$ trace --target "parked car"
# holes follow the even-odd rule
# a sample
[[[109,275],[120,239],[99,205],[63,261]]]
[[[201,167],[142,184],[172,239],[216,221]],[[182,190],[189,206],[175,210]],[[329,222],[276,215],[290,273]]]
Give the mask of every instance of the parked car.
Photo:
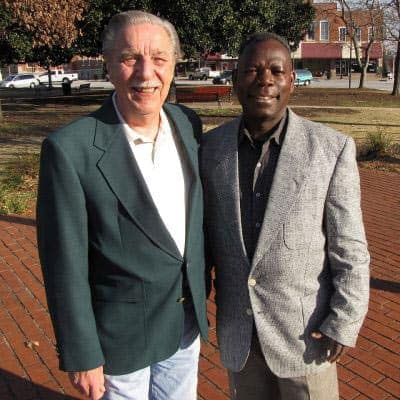
[[[193,72],[189,74],[189,79],[192,80],[198,80],[196,79],[202,80],[206,80],[209,78],[211,78],[219,76],[220,72],[221,71],[214,71],[210,69],[212,68],[206,67],[201,67],[203,68],[198,68]]]
[[[222,84],[227,85],[232,83],[232,70],[225,70],[218,76],[213,78],[212,82],[214,83],[212,84]]]
[[[373,62],[369,62],[366,69],[366,72],[376,73],[377,71],[377,64]],[[351,72],[360,73],[361,73],[362,69],[358,64],[353,62],[351,65]]]
[[[312,73],[307,69],[296,69],[295,72],[296,77],[295,78],[295,84],[296,86],[301,85],[307,86],[310,85],[313,78]]]
[[[369,63],[367,67],[367,72],[374,73],[376,73],[378,67],[376,63]]]
[[[65,83],[69,83],[75,80],[78,80],[78,73],[67,73],[62,70],[52,70],[51,73],[51,79],[52,83],[61,82]],[[47,85],[48,85],[49,81],[48,76],[48,72],[46,72],[39,75],[39,79],[40,83]]]
[[[14,74],[10,75],[5,79],[1,82],[0,87],[5,88],[34,88],[39,85],[38,77],[36,74],[30,73],[23,73],[19,74]]]

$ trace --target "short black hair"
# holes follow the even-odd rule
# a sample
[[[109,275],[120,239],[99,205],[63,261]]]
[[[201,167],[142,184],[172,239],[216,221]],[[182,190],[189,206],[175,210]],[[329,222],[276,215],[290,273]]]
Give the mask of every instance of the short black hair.
[[[250,45],[254,43],[270,40],[275,40],[277,41],[284,46],[290,57],[291,53],[291,50],[288,42],[284,37],[272,32],[266,32],[258,32],[251,35],[246,38],[242,43],[239,49],[239,58],[243,53],[246,48]]]

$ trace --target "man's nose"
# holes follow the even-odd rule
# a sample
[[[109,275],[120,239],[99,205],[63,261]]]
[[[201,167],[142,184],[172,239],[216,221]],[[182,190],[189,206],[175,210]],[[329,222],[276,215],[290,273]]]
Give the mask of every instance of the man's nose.
[[[136,63],[135,68],[135,76],[145,81],[153,78],[154,69],[153,67],[153,63],[151,59],[147,57],[143,57]]]
[[[268,68],[263,68],[258,71],[258,74],[257,79],[260,84],[264,85],[273,83],[273,75],[270,69]]]

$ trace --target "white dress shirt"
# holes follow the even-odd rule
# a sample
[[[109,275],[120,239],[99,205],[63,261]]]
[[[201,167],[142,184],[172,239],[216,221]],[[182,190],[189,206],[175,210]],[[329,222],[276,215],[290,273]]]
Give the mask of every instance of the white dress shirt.
[[[129,127],[118,109],[114,92],[112,98],[115,109],[129,143],[131,149],[155,205],[162,220],[175,242],[183,257],[185,246],[186,218],[186,211],[188,194],[187,183],[188,178],[185,166],[181,159],[174,136],[177,137],[164,111],[161,109],[160,113],[161,121],[155,142]]]

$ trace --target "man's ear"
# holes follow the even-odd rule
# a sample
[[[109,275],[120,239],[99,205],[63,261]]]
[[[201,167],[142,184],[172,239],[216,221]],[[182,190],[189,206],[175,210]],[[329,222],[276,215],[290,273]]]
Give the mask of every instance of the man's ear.
[[[291,88],[290,93],[293,93],[295,87],[296,75],[295,70],[292,70],[291,73]]]
[[[236,86],[238,77],[238,69],[236,68],[232,70],[232,81],[233,87],[235,90]]]
[[[104,61],[104,67],[106,74],[109,78],[110,80],[110,74],[111,68],[109,68],[110,61],[109,63],[108,57],[104,56],[103,55]]]

